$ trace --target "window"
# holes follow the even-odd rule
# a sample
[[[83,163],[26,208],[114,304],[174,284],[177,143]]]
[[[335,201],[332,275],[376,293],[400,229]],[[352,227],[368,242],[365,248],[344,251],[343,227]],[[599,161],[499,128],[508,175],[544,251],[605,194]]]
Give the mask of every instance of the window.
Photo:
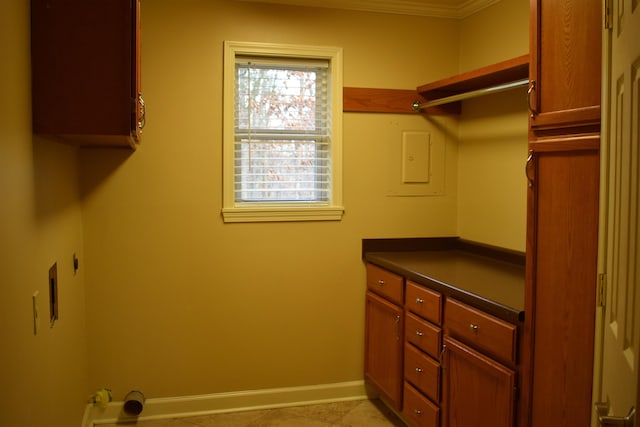
[[[324,220],[338,220],[342,218],[341,181],[342,172],[341,145],[342,90],[341,79],[341,49],[332,48],[235,42],[225,42],[224,105],[224,161],[223,218],[227,222]]]

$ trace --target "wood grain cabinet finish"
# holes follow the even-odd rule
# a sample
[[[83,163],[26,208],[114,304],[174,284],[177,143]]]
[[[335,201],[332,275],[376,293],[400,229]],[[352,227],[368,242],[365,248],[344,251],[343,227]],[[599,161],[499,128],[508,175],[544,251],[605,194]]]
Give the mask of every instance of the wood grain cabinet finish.
[[[442,321],[442,295],[425,287],[411,281],[407,281],[406,288],[405,303],[405,307],[412,312],[436,325],[440,325]]]
[[[602,4],[601,0],[532,0],[530,9],[531,13],[530,24],[530,78],[533,86],[530,90],[530,104],[534,112],[530,121],[531,128],[536,131],[553,128],[592,125],[598,125],[600,121],[600,100]]]
[[[425,320],[411,313],[406,313],[405,318],[405,337],[406,341],[412,344],[427,354],[435,358],[440,357],[441,347],[441,329]]]
[[[517,329],[515,325],[506,322],[452,299],[447,299],[445,309],[445,333],[451,336],[457,337],[466,343],[504,362],[516,364],[516,349]]]
[[[536,219],[530,231],[532,244],[530,251],[530,275],[527,279],[527,328],[531,342],[532,374],[530,425],[534,427],[553,425],[564,427],[589,425],[592,412],[591,400],[595,322],[597,276],[599,152],[599,135],[587,137],[568,135],[563,140],[545,143],[538,140],[538,145],[549,144],[545,147],[536,147],[536,176],[534,187],[530,189],[530,215]],[[566,151],[557,151],[557,144],[575,147]]]
[[[521,425],[529,427],[545,427],[551,425],[559,427],[589,426],[593,410],[591,403],[597,276],[601,90],[601,46],[603,19],[603,6],[601,0],[532,0],[530,4],[531,22],[530,77],[535,83],[530,101],[534,112],[529,121],[529,153],[528,176],[525,311],[522,392]]]
[[[141,130],[144,124],[144,105],[141,94],[140,61],[140,0],[31,0],[31,11],[32,109],[34,133],[54,136],[65,142],[85,146],[115,146],[134,147],[139,143]]]
[[[442,348],[442,331],[440,326],[442,318],[442,303],[443,299],[441,294],[407,279],[405,293],[405,343],[404,366],[404,401],[402,414],[411,425],[436,427],[440,426],[440,396],[441,372],[439,359]]]
[[[443,397],[442,401],[443,415],[442,426],[447,427],[513,427],[515,420],[515,384],[516,376],[515,372],[481,353],[450,337],[445,336],[444,341],[445,349],[443,355]]]
[[[405,346],[404,371],[404,376],[405,380],[413,385],[422,393],[434,402],[440,402],[440,365],[438,361],[429,357],[414,346],[407,343]]]
[[[381,268],[372,264],[367,264],[367,289],[382,296],[398,305],[403,305],[404,287],[404,281],[403,277]]]
[[[405,382],[404,389],[404,406],[403,416],[408,420],[411,425],[419,427],[439,427],[440,423],[440,408],[428,399],[424,397],[421,393],[409,384]]]
[[[518,327],[483,311],[427,287],[368,263],[366,320],[365,379],[376,388],[391,407],[400,413],[409,426],[422,427],[511,427],[515,426],[517,362]],[[400,306],[371,290],[380,290],[377,280],[384,277],[385,283],[400,283],[399,294],[404,295],[404,306]],[[403,330],[403,352],[398,347],[399,342],[396,338],[397,330]]]
[[[400,411],[402,403],[402,392],[403,342],[402,338],[403,324],[403,312],[402,308],[368,290],[366,297],[365,322],[365,379],[373,385],[387,403],[393,408]]]

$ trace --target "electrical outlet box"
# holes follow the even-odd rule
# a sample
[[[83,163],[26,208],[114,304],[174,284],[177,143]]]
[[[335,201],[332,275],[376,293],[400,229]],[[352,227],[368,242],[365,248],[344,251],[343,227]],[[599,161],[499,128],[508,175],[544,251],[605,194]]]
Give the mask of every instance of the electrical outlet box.
[[[57,267],[57,263],[54,263],[52,267],[49,270],[49,295],[50,317],[50,324],[53,328],[55,321],[59,318],[58,305],[58,288]]]

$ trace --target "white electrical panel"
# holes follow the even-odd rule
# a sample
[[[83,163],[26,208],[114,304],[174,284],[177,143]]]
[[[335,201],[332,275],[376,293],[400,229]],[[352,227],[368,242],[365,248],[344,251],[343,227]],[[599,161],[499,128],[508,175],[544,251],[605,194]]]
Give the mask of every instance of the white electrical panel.
[[[416,132],[404,131],[402,137],[402,183],[428,183],[430,179],[430,156],[431,152],[430,133],[426,132]]]

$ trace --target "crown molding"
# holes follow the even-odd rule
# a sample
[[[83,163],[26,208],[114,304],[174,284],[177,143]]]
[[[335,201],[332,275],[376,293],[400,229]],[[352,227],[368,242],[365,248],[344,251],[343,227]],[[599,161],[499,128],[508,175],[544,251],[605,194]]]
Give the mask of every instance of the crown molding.
[[[460,0],[456,1],[426,0],[237,0],[239,1],[280,4],[294,6],[317,7],[350,10],[418,16],[458,19],[463,19],[476,13],[500,1],[501,0]]]

